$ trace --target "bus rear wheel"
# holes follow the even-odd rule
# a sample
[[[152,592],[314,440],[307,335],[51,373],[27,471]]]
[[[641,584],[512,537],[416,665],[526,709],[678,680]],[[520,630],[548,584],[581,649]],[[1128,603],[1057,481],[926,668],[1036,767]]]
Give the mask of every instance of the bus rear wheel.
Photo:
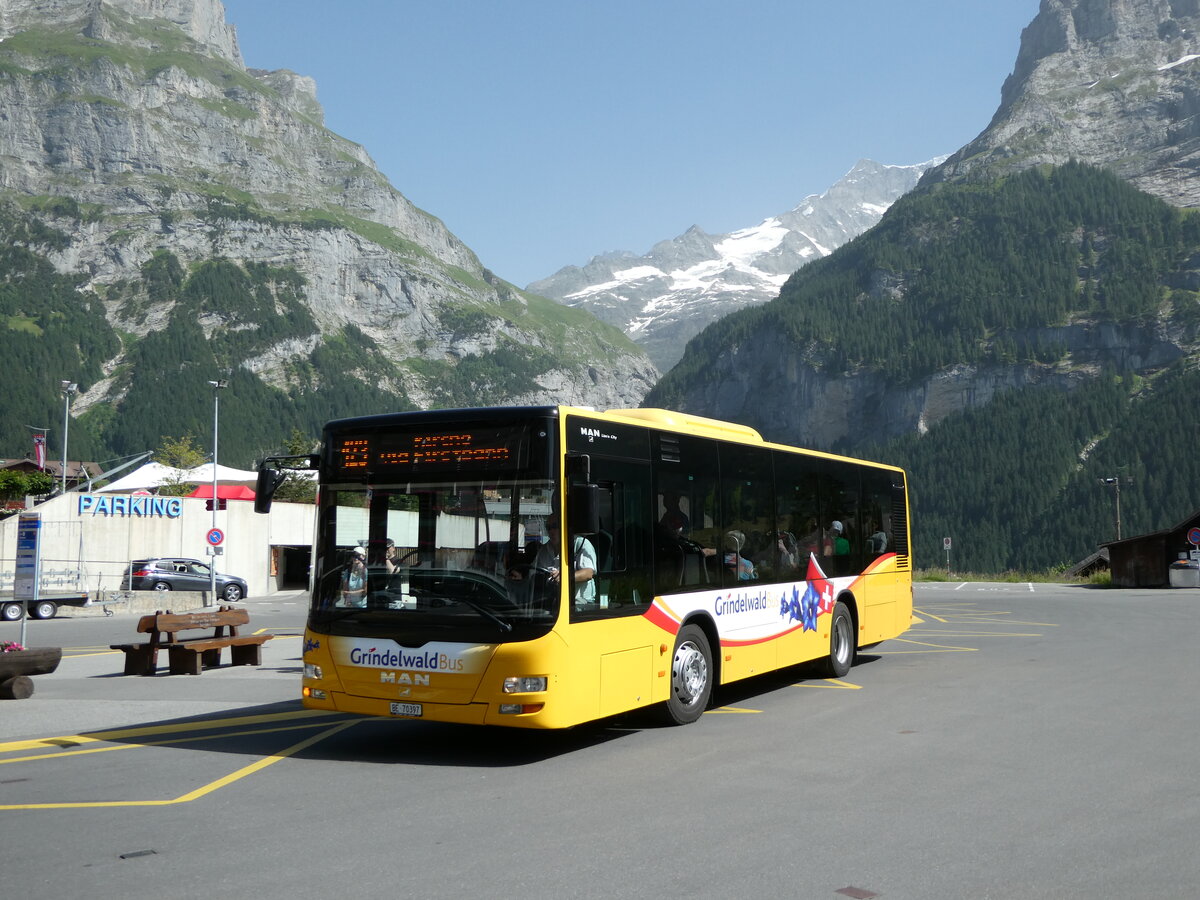
[[[823,661],[822,668],[825,677],[840,678],[848,673],[854,660],[856,651],[854,625],[848,606],[839,600],[834,606],[830,628],[830,655]]]
[[[670,694],[666,707],[668,720],[675,724],[688,724],[697,720],[707,706],[712,693],[714,672],[709,641],[704,631],[696,625],[686,625],[678,633],[672,658]]]

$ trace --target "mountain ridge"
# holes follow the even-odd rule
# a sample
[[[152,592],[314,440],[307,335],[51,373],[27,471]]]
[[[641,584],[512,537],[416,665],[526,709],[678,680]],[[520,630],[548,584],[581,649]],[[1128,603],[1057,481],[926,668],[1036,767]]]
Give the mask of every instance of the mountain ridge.
[[[1061,165],[1073,160],[1108,169],[1141,189],[1177,206],[1200,207],[1200,30],[1200,0],[1123,0],[1119,3],[1096,3],[1085,0],[1043,0],[1037,16],[1024,31],[1014,69],[1002,86],[1000,104],[986,130],[926,177],[931,182],[960,180],[988,172],[994,175],[1038,165]]]
[[[714,236],[695,225],[676,238],[659,241],[643,256],[624,250],[597,255],[582,267],[567,266],[547,278],[532,282],[526,289],[593,312],[600,319],[618,327],[644,347],[661,372],[670,368],[682,355],[684,344],[704,327],[731,312],[772,300],[793,271],[812,260],[821,258],[875,224],[893,201],[915,185],[924,172],[942,161],[943,157],[913,166],[891,166],[864,159],[822,194],[811,194],[788,211],[762,220],[758,225]]]
[[[1131,532],[1155,530],[1195,512],[1200,471],[1188,432],[1200,352],[1200,212],[1191,207],[1200,190],[1195,153],[1200,134],[1200,58],[1194,53],[1200,5],[1192,0],[1043,0],[1038,16],[1023,33],[1020,54],[991,125],[891,207],[877,226],[831,255],[797,271],[770,304],[733,314],[701,332],[644,402],[750,424],[770,439],[856,453],[904,464],[912,474],[914,542],[921,565],[937,564],[942,537],[954,535],[958,566],[980,571],[1061,566],[1088,555],[1108,531],[1095,528],[1110,500],[1096,485],[1118,473],[1132,476],[1126,523]]]
[[[242,373],[259,404],[289,396],[299,411],[281,416],[282,437],[294,426],[314,433],[321,420],[344,413],[325,398],[337,396],[361,411],[475,404],[564,402],[601,407],[636,405],[658,375],[642,351],[615,328],[519,289],[493,274],[437,217],[416,207],[379,172],[364,148],[326,129],[313,80],[287,70],[247,69],[220,0],[0,0],[0,201],[8,206],[9,235],[47,230],[56,236],[28,249],[76,282],[83,302],[99,304],[118,349],[103,359],[84,358],[100,349],[55,350],[55,371],[80,382],[72,439],[116,448],[120,418],[109,408],[150,407],[156,384],[175,378],[190,360],[140,354],[137,348],[187,315],[170,344],[208,369]],[[38,399],[27,411],[44,421],[58,405],[52,386],[33,381],[20,387]],[[162,433],[176,434],[203,417],[198,410],[168,409]],[[39,314],[25,299],[13,294],[0,313],[21,322]],[[353,365],[328,368],[351,347],[358,348]]]

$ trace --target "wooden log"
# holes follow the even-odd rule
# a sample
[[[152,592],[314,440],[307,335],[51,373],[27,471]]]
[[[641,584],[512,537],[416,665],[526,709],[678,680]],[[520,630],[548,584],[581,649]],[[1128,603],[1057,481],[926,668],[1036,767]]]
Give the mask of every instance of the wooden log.
[[[16,675],[0,681],[0,699],[27,699],[34,693],[33,679],[25,675]]]

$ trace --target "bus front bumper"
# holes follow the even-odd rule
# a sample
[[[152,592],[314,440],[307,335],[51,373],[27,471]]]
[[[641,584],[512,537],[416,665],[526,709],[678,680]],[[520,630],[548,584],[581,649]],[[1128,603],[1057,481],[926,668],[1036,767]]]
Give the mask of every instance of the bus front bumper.
[[[421,701],[407,702],[357,696],[340,692],[326,691],[324,698],[313,697],[307,689],[301,701],[306,708],[358,714],[383,718],[417,720],[462,724],[487,725],[539,729],[564,728],[568,723],[555,723],[545,704],[530,697],[521,698],[526,702],[505,704],[510,711],[501,711],[502,707],[492,703],[476,702],[456,704]]]

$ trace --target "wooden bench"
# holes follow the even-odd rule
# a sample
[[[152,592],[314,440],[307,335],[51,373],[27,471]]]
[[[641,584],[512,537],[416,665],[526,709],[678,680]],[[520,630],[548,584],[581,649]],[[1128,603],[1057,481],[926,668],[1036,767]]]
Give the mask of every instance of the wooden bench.
[[[110,645],[111,649],[124,651],[125,655],[124,674],[156,675],[159,650],[168,650],[169,674],[200,674],[202,670],[219,666],[222,648],[230,647],[232,665],[261,665],[261,647],[274,635],[239,635],[238,628],[250,622],[247,609],[224,606],[216,610],[181,614],[160,611],[140,618],[136,631],[151,635],[145,643]],[[212,635],[180,638],[179,633],[212,628]]]

